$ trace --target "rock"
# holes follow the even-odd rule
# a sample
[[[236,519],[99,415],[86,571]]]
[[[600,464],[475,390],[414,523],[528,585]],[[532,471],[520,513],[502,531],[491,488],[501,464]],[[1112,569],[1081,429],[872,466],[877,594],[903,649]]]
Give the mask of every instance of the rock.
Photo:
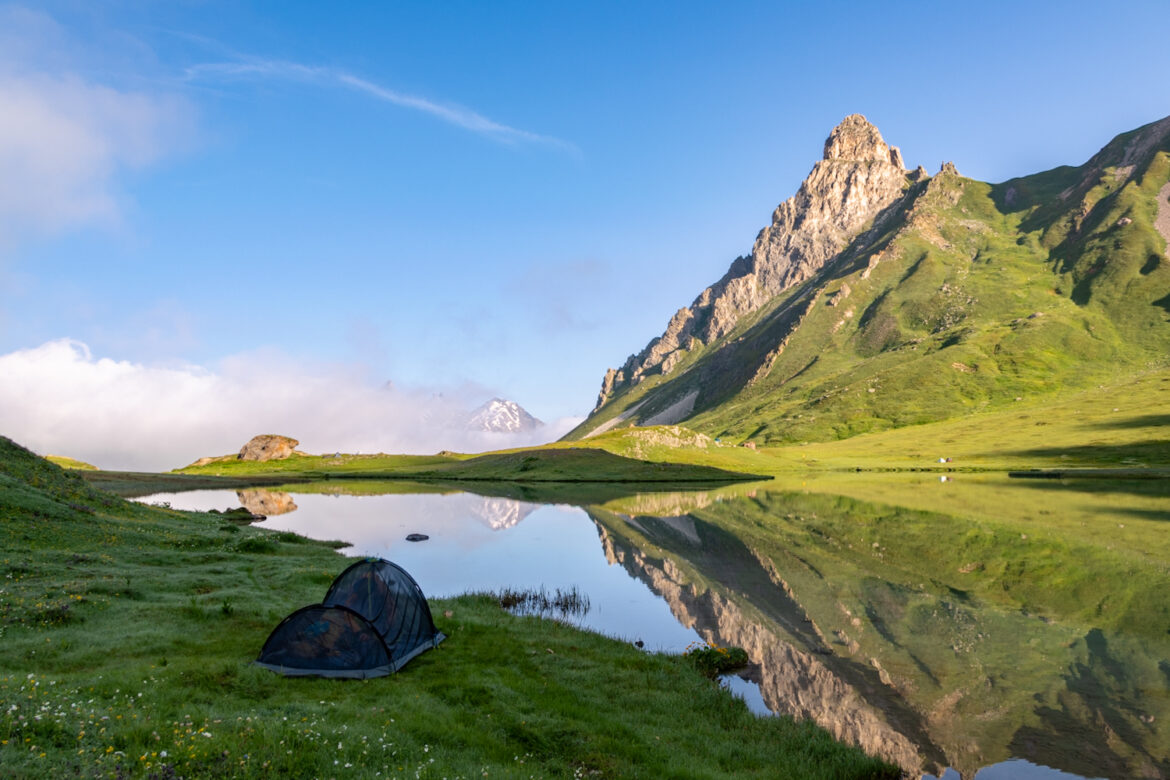
[[[796,194],[775,209],[771,224],[759,233],[750,255],[736,258],[723,278],[702,292],[690,306],[677,310],[663,334],[627,360],[621,370],[608,370],[603,381],[595,412],[625,385],[639,383],[649,371],[672,369],[682,357],[678,354],[700,343],[709,344],[729,333],[743,316],[759,308],[779,293],[804,281],[834,261],[851,240],[873,221],[875,228],[904,196],[907,185],[925,176],[924,169],[918,176],[908,176],[899,150],[886,144],[879,131],[862,116],[855,114],[845,118],[830,134],[825,143],[823,160],[818,161]]]
[[[296,446],[300,444],[298,440],[285,436],[269,434],[254,436],[240,451],[236,459],[262,462],[285,459],[294,454]]]
[[[1125,226],[1130,224],[1134,221],[1128,217],[1122,217],[1116,222],[1116,226]]]
[[[843,300],[849,296],[851,292],[851,288],[847,283],[843,283],[839,289],[829,298],[828,305],[833,307],[837,306],[839,302]]]
[[[429,535],[418,533],[411,533],[404,538],[408,541],[417,542],[425,541],[429,539]]]
[[[262,489],[237,490],[237,498],[245,508],[254,514],[267,516],[286,514],[296,510],[297,506],[289,493],[273,491]]]

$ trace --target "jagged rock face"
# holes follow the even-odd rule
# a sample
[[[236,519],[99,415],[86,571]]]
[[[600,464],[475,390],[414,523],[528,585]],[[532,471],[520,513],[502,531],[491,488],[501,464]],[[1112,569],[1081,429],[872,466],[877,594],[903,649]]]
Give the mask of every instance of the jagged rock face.
[[[811,277],[835,259],[859,231],[901,199],[909,180],[898,148],[886,145],[879,131],[861,115],[852,115],[841,122],[825,141],[824,158],[816,164],[796,194],[776,208],[771,224],[759,233],[750,256],[737,258],[722,279],[702,292],[689,307],[678,310],[661,336],[653,340],[641,353],[631,356],[621,370],[607,372],[596,408],[600,408],[622,384],[638,382],[649,370],[659,367],[667,374],[697,339],[706,345],[730,332],[742,316],[759,308],[779,293]]]
[[[497,398],[493,398],[474,411],[468,421],[468,429],[477,431],[514,433],[532,430],[542,426],[543,422],[534,417],[514,401]]]
[[[259,435],[254,437],[242,447],[236,459],[262,462],[287,458],[293,454],[299,441],[290,437],[278,435]]]

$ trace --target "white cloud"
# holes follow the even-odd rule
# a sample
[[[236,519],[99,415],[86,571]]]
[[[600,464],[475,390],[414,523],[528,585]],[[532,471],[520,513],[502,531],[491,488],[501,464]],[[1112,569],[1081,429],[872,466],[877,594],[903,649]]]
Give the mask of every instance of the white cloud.
[[[396,91],[344,71],[289,62],[245,57],[238,61],[199,64],[186,69],[188,78],[195,81],[211,79],[220,80],[250,77],[280,79],[325,85],[337,85],[361,92],[378,100],[408,109],[421,112],[447,123],[504,143],[533,143],[557,147],[575,154],[581,153],[576,145],[561,139],[516,128],[500,123],[466,107],[441,103],[418,96]]]
[[[119,89],[89,81],[70,71],[62,49],[70,45],[62,31],[50,18],[21,8],[0,8],[0,243],[10,243],[14,238],[29,233],[44,233],[84,224],[116,225],[120,216],[118,174],[151,164],[185,143],[190,134],[191,109],[180,97]]]
[[[481,400],[423,391],[406,391],[370,382],[361,370],[346,366],[307,367],[279,354],[248,354],[225,360],[214,372],[197,366],[161,367],[94,357],[84,343],[65,339],[0,356],[0,433],[40,453],[69,455],[108,469],[163,470],[179,467],[206,455],[221,455],[236,451],[253,435],[274,432],[299,438],[302,450],[316,453],[349,452],[433,453],[441,449],[470,452],[540,443],[558,438],[581,420],[568,417],[525,435],[474,433],[460,427],[470,407]]]

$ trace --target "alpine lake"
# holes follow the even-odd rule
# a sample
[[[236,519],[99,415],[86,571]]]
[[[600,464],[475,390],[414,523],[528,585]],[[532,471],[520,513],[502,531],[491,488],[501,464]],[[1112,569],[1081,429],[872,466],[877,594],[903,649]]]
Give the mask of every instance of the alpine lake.
[[[578,594],[584,611],[545,614],[658,651],[682,652],[691,645],[742,646],[752,663],[725,683],[763,717],[773,713],[814,720],[838,737],[903,766],[911,777],[979,780],[1170,777],[1170,484],[1165,480],[1030,480],[989,473],[824,474],[695,490],[647,490],[645,485],[565,486],[489,483],[438,484],[338,480],[243,490],[206,490],[141,496],[137,500],[202,511],[242,506],[266,518],[258,526],[348,542],[343,555],[387,557],[411,573],[428,597],[508,589]]]

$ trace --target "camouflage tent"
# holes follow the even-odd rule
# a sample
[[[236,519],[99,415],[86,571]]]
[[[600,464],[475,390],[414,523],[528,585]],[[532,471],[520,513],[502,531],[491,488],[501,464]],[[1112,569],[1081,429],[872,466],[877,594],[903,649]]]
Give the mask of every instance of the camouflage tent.
[[[365,559],[352,565],[334,580],[321,604],[305,607],[286,617],[272,632],[265,643],[256,664],[289,676],[311,675],[325,677],[364,678],[384,676],[396,671],[418,654],[438,645],[445,637],[434,625],[427,601],[415,580],[398,565],[382,559]]]

